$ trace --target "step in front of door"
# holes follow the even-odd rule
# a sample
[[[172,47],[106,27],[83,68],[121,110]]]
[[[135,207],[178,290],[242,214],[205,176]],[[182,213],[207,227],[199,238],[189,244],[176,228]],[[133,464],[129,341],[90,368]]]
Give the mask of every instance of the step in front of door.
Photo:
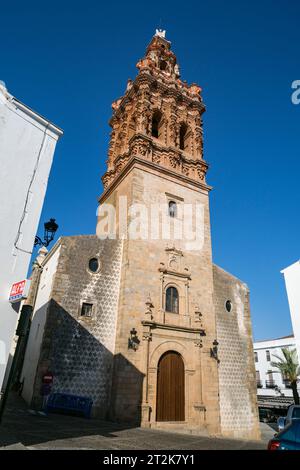
[[[190,425],[186,422],[180,422],[178,421],[174,422],[170,422],[164,421],[162,422],[155,422],[150,424],[151,429],[156,429],[164,431],[180,433],[186,434],[190,434],[204,436],[209,436],[209,434],[206,428],[204,427],[196,427],[188,426]]]

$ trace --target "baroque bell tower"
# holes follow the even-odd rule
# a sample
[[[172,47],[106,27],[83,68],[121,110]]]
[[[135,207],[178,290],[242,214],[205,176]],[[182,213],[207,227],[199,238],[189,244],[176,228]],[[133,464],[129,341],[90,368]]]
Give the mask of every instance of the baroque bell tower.
[[[103,200],[115,185],[119,177],[132,163],[135,159],[142,160],[149,165],[158,165],[166,172],[170,171],[182,176],[190,183],[206,189],[205,177],[208,166],[203,157],[202,114],[205,109],[201,96],[201,88],[194,83],[190,85],[180,79],[179,68],[175,54],[171,50],[171,43],[165,39],[165,31],[157,31],[146,50],[145,57],[136,64],[139,71],[136,81],[128,80],[126,92],[124,96],[116,100],[113,104],[113,116],[110,121],[112,129],[107,164],[107,170],[102,179],[104,187]]]
[[[104,190],[100,198],[100,208],[109,205],[115,209],[117,229],[122,225],[123,251],[116,332],[111,405],[111,417],[118,420],[138,423],[150,427],[171,427],[175,425],[217,434],[220,429],[218,362],[211,352],[216,336],[216,322],[213,295],[213,277],[208,196],[210,189],[205,180],[208,166],[203,157],[202,115],[205,109],[199,86],[181,80],[177,60],[163,31],[157,30],[146,50],[145,57],[137,63],[138,73],[134,81],[128,80],[125,95],[112,103],[113,115],[110,121],[112,129],[107,162],[107,170],[102,179]],[[195,246],[186,231],[175,231],[183,220],[186,207],[199,209],[199,217],[192,215],[188,220],[187,227],[199,235]],[[140,236],[132,236],[127,232],[138,212],[143,215],[138,224]],[[170,236],[161,235],[165,224],[171,226]],[[158,222],[159,230],[153,229],[154,222]],[[124,223],[124,211],[129,214]],[[123,218],[122,224],[117,218]]]

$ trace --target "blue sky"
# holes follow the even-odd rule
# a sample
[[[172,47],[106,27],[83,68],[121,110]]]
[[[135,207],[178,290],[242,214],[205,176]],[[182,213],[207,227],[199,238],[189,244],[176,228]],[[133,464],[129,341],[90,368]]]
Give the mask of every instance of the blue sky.
[[[254,338],[261,339],[290,334],[291,328],[284,283],[280,270],[300,258],[299,247],[300,106],[291,104],[291,82],[300,78],[299,27],[300,4],[297,0],[257,1],[192,1],[183,3],[178,1],[148,2],[53,1],[49,4],[38,1],[2,2],[0,29],[1,48],[0,77],[13,95],[61,127],[65,133],[57,147],[41,221],[55,217],[60,225],[59,235],[94,233],[97,199],[102,189],[100,176],[105,171],[112,101],[124,93],[127,80],[136,76],[135,63],[143,56],[146,46],[159,24],[165,29],[181,67],[182,79],[200,84],[207,110],[204,116],[205,159],[211,164],[207,180],[214,188],[211,194],[211,218],[214,262],[246,281],[250,288]]]

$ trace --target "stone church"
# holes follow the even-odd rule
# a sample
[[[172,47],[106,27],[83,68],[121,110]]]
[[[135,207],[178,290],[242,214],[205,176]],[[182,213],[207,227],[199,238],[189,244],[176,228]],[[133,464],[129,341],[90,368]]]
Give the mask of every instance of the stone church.
[[[144,58],[137,63],[138,73],[134,81],[129,80],[124,95],[113,103],[112,128],[106,171],[102,179],[104,188],[99,200],[100,208],[111,207],[117,215],[129,209],[128,219],[114,218],[115,236],[102,237],[97,231],[103,220],[100,210],[96,235],[61,237],[51,251],[41,250],[33,268],[31,290],[26,302],[34,307],[30,332],[21,377],[24,398],[31,406],[39,407],[41,403],[41,382],[44,374],[51,370],[54,377],[52,390],[90,397],[93,401],[93,414],[107,419],[149,427],[258,439],[259,433],[256,387],[248,288],[245,283],[213,264],[212,259],[209,201],[210,186],[206,182],[207,164],[203,156],[203,138],[202,115],[205,110],[200,87],[181,80],[176,57],[164,32],[158,30],[148,46]],[[200,220],[191,217],[189,224],[196,232],[199,222],[204,230],[198,248],[173,232],[170,237],[152,236],[130,237],[127,232],[132,216],[131,207],[151,213],[153,207],[164,207],[162,217],[153,217],[160,227],[167,220],[172,229],[182,217],[184,206],[198,206],[202,209]],[[143,218],[140,228],[144,235],[148,229]]]

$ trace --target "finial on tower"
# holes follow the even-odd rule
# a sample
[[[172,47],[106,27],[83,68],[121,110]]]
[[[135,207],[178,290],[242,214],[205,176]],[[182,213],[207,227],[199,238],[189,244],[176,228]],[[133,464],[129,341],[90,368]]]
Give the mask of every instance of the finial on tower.
[[[165,38],[166,32],[166,30],[158,29],[156,29],[155,37],[156,36],[158,36],[162,38]]]

